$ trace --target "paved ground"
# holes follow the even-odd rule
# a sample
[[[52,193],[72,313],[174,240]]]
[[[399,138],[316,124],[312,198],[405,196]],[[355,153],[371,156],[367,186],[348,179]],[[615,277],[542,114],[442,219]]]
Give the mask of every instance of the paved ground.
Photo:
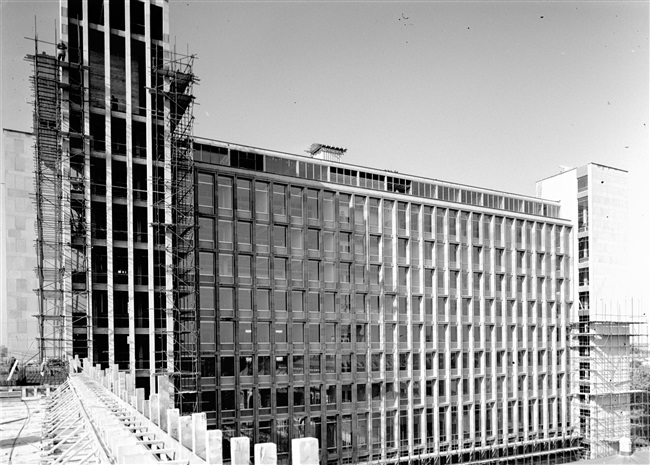
[[[41,435],[45,401],[41,399],[32,399],[23,401],[18,398],[1,398],[0,403],[0,464],[32,464],[40,462]]]

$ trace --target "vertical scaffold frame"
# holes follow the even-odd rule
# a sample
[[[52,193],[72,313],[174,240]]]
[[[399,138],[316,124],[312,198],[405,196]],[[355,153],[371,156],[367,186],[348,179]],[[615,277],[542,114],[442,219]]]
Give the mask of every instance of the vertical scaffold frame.
[[[163,186],[163,192],[159,192],[154,203],[154,225],[156,241],[164,242],[165,264],[164,299],[159,300],[155,313],[165,316],[166,324],[165,342],[156,347],[156,367],[162,366],[164,371],[173,379],[176,404],[183,414],[198,412],[200,399],[200,372],[198,322],[198,269],[196,241],[196,233],[193,146],[193,107],[194,103],[193,86],[198,80],[192,72],[195,55],[186,56],[160,50],[152,54],[152,98],[153,148],[154,161],[162,161],[164,168],[158,179],[154,179],[154,185]]]
[[[88,246],[86,221],[88,205],[86,200],[85,171],[87,163],[87,139],[84,135],[83,125],[64,120],[64,112],[73,109],[83,114],[86,100],[84,68],[78,50],[71,50],[68,62],[65,52],[55,56],[39,51],[39,39],[34,37],[35,55],[27,55],[25,59],[33,64],[31,82],[34,100],[34,112],[33,127],[35,139],[34,154],[35,169],[34,182],[34,198],[36,213],[36,242],[38,287],[35,291],[38,297],[39,355],[41,363],[56,361],[64,362],[75,353],[85,354],[77,349],[88,347],[87,285],[89,268],[87,260]]]

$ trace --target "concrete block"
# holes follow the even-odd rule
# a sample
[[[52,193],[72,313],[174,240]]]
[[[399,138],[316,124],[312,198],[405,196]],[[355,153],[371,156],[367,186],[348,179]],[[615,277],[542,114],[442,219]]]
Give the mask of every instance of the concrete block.
[[[206,447],[206,463],[213,465],[223,465],[223,447],[222,443],[223,439],[223,435],[221,430],[207,430]]]
[[[254,445],[254,459],[256,465],[277,465],[277,448],[276,444],[272,443],[261,443]]]
[[[147,459],[146,455],[150,455],[145,451],[141,445],[127,445],[123,446],[119,446],[116,452],[117,464],[146,463]]]
[[[117,394],[122,400],[123,398],[126,387],[126,373],[124,372],[119,372],[118,377]]]
[[[627,456],[632,455],[632,442],[630,438],[628,437],[621,437],[619,441],[619,454],[622,455]]]
[[[247,437],[237,437],[235,438],[231,438],[230,442],[231,450],[231,465],[249,465],[250,449],[250,439]]]
[[[292,439],[291,449],[292,465],[319,465],[319,454],[318,439],[309,437],[305,438]]]
[[[145,412],[144,411],[144,402],[145,392],[144,388],[139,388],[137,389],[136,390],[136,399],[137,403],[136,404],[136,409],[141,413]]]
[[[155,424],[159,426],[160,424],[159,413],[158,394],[151,394],[149,399],[150,415],[150,420]]]
[[[180,417],[180,413],[179,409],[173,408],[175,409],[169,409],[167,413],[167,432],[173,439],[178,440],[180,436],[179,437]]]
[[[159,407],[160,425],[164,430],[167,426],[167,422],[168,410],[174,406],[174,395],[173,386],[169,381],[168,375],[159,375],[158,380]]]
[[[205,460],[206,458],[206,448],[207,426],[207,418],[205,413],[193,413],[191,417],[192,419],[193,438],[192,445],[192,452]]]
[[[179,436],[181,445],[191,450],[192,450],[193,439],[192,422],[192,416],[181,416],[180,421]]]

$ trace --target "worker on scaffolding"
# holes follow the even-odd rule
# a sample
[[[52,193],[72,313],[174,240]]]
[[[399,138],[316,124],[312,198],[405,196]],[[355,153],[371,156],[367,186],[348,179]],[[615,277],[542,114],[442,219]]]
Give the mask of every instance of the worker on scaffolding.
[[[62,41],[60,41],[57,45],[57,59],[60,61],[65,61],[67,52],[67,48],[66,44]]]

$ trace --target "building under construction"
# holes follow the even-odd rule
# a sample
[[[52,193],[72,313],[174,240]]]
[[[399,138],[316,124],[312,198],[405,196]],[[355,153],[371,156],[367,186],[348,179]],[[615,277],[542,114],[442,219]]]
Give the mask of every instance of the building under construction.
[[[610,314],[615,295],[601,294],[600,271],[595,260],[583,261],[588,234],[578,216],[581,194],[558,202],[344,164],[345,149],[314,143],[306,157],[193,137],[193,56],[178,55],[169,45],[169,4],[166,0],[62,2],[60,36],[53,45],[35,41],[34,68],[35,201],[37,222],[39,352],[42,360],[63,361],[75,355],[106,367],[112,364],[135,375],[136,387],[152,388],[159,373],[171,376],[174,402],[184,412],[205,411],[209,427],[223,430],[225,458],[229,456],[228,438],[247,435],[252,443],[277,442],[279,462],[288,464],[290,439],[308,436],[319,438],[321,463],[562,463],[611,452],[619,438],[639,422],[629,406],[639,399],[628,380],[632,367],[646,363],[632,320]],[[610,255],[613,248],[599,239],[592,247]],[[574,173],[560,178],[565,185],[581,186]],[[560,199],[545,179],[543,197]],[[616,242],[618,231],[602,232]]]
[[[627,225],[627,172],[611,167],[591,163],[585,166],[566,171],[538,182],[538,193],[546,198],[560,199],[564,216],[573,220],[575,227],[574,245],[577,255],[574,260],[574,284],[576,299],[570,324],[572,416],[583,440],[582,455],[587,458],[605,457],[618,452],[620,438],[627,437],[633,439],[639,445],[648,445],[649,434],[648,397],[649,385],[640,384],[640,373],[650,370],[650,360],[648,350],[648,320],[639,303],[628,298],[630,268],[627,259],[628,236]]]
[[[43,360],[64,360],[73,355],[88,357],[101,366],[115,365],[135,373],[138,387],[149,387],[157,374],[168,373],[174,380],[176,401],[184,412],[197,410],[198,374],[194,200],[192,153],[193,56],[181,56],[170,50],[167,29],[168,2],[161,1],[63,2],[61,8],[60,41],[55,45],[36,41],[35,52],[27,58],[33,62],[34,130],[36,141],[35,195],[37,218],[39,352]]]

